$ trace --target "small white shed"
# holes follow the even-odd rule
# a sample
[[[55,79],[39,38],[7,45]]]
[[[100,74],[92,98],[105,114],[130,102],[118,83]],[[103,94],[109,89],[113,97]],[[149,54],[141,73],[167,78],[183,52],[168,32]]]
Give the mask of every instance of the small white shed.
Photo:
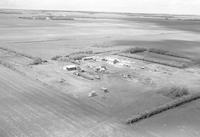
[[[77,66],[75,65],[67,65],[63,67],[63,71],[64,70],[72,71],[77,69]]]

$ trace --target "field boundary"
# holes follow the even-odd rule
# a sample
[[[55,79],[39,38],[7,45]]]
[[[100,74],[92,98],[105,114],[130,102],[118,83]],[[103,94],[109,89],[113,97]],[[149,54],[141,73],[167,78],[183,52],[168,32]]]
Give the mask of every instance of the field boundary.
[[[11,70],[21,74],[21,75],[26,76],[26,74],[21,71],[20,71],[14,67],[15,66],[10,64],[10,63],[0,60],[0,64],[5,67]]]
[[[14,53],[14,54],[22,56],[33,60],[37,58],[29,55],[23,54],[25,53],[20,53],[10,49],[2,47],[0,47],[0,49],[8,52]]]
[[[28,75],[22,71],[21,71],[14,66],[14,65],[4,61],[0,60],[0,65],[2,65],[2,66],[7,68],[17,73],[21,74],[21,75],[30,79],[34,81],[38,82],[44,86],[50,87],[53,88],[55,88],[50,85],[41,81],[41,80],[33,78]]]
[[[177,107],[196,100],[200,99],[200,93],[196,93],[191,95],[185,96],[183,97],[175,100],[166,104],[159,106],[153,109],[139,114],[134,116],[133,117],[128,119],[126,122],[126,124],[131,125],[143,120],[147,119],[155,115],[159,114],[168,110],[173,109]]]
[[[127,54],[119,53],[120,54],[116,54],[123,57],[131,58],[144,61],[154,63],[161,65],[163,65],[171,67],[180,68],[178,69],[187,68],[188,67],[186,63],[180,63],[182,62],[178,63],[180,62],[174,63],[170,63],[162,61],[156,60],[157,59],[152,59],[148,58],[150,59],[140,56],[128,54],[127,56]]]

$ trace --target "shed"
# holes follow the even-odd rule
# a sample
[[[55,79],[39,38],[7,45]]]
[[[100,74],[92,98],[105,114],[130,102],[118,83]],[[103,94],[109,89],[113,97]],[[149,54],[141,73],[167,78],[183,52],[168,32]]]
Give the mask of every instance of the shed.
[[[63,67],[63,70],[74,71],[72,70],[77,70],[77,66],[75,65],[67,65]]]

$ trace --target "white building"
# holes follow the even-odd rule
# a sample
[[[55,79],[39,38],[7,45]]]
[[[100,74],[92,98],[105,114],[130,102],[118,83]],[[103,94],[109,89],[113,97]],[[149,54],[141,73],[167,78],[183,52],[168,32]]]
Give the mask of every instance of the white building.
[[[67,65],[63,67],[63,71],[64,70],[72,71],[77,69],[77,66],[75,65]]]

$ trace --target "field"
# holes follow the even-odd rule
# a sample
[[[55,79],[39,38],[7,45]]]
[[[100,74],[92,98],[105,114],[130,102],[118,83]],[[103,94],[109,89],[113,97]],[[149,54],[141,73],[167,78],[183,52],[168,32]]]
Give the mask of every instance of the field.
[[[199,16],[191,16],[115,13],[76,12],[58,11],[11,10],[0,10],[0,106],[0,136],[5,137],[109,137],[160,137],[191,136],[198,137],[200,134],[198,130],[200,127],[198,115],[199,115],[199,97],[188,101],[189,95],[199,95],[200,83],[200,60]],[[168,110],[157,113],[151,117],[147,116],[142,120],[132,124],[127,124],[127,120],[141,114],[148,115],[148,112],[156,111],[163,106],[174,104]],[[174,86],[178,89],[187,89],[187,94],[169,92]],[[178,99],[185,99],[181,106],[176,105]],[[146,50],[143,51],[137,50],[141,48]],[[172,94],[177,97],[173,97],[167,94]],[[129,52],[132,50],[136,50],[138,52]]]

